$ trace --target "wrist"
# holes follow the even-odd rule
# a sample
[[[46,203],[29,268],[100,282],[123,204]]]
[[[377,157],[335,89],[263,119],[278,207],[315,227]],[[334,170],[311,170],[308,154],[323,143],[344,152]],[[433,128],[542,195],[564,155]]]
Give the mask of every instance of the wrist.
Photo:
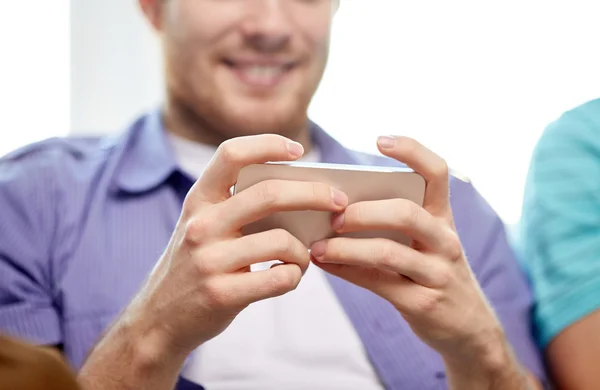
[[[453,388],[509,389],[527,389],[527,378],[514,355],[510,346],[501,329],[491,332],[488,337],[476,340],[467,348],[467,345],[462,351],[458,351],[454,354],[443,356],[449,379],[451,383],[458,383],[462,385]],[[464,387],[468,383],[474,387]]]
[[[102,337],[79,372],[79,382],[87,389],[154,389],[173,388],[183,365],[188,354],[184,349],[176,348],[162,325],[159,316],[155,315],[147,303],[138,297],[121,315]]]
[[[151,368],[157,364],[164,364],[165,361],[181,361],[182,364],[191,351],[177,344],[173,333],[170,329],[167,321],[159,316],[160,311],[152,307],[151,301],[138,297],[123,314],[117,323],[117,327],[116,331],[120,333],[120,338],[127,340],[132,353],[140,367],[146,367]]]
[[[126,343],[130,358],[137,368],[143,371],[148,370],[153,370],[160,365],[164,365],[167,361],[183,363],[187,355],[182,349],[176,348],[162,328],[153,326],[140,320],[124,320],[118,324],[115,330],[120,334],[116,337]]]
[[[185,355],[173,352],[165,343],[161,334],[145,326],[141,323],[127,319],[128,314],[124,314],[110,329],[94,349],[80,371],[78,378],[81,385],[87,389],[125,389],[129,390],[142,388],[155,389],[173,388],[177,377],[185,361]]]

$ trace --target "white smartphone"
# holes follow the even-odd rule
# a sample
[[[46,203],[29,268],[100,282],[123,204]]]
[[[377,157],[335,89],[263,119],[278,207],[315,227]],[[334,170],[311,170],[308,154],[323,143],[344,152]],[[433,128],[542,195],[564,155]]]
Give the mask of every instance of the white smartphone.
[[[350,204],[358,202],[402,198],[422,206],[427,182],[421,175],[409,168],[376,167],[334,164],[291,162],[276,162],[272,163],[250,165],[241,170],[233,190],[234,194],[245,190],[254,185],[266,180],[278,180],[323,182],[347,194]],[[331,228],[331,212],[308,211],[294,211],[278,212],[244,227],[243,234],[252,234],[277,228],[285,229],[300,240],[308,248],[315,242],[337,235]],[[342,235],[357,238],[387,238],[403,244],[410,244],[411,240],[403,234],[393,231],[364,231]]]

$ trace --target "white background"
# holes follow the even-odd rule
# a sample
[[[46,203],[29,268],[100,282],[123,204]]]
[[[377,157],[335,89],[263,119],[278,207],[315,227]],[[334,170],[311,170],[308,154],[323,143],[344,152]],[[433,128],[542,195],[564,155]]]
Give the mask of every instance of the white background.
[[[0,155],[24,144],[51,136],[68,134],[70,120],[69,97],[70,73],[69,50],[69,3],[65,0],[55,0],[51,1],[37,0],[24,1],[18,0],[0,0]]]
[[[348,147],[373,152],[375,137],[383,132],[413,136],[446,158],[454,168],[467,175],[507,222],[518,221],[523,185],[531,150],[544,127],[566,110],[600,95],[600,4],[597,0],[581,1],[536,0],[468,1],[344,0],[335,21],[330,65],[310,111],[312,117]],[[0,104],[2,116],[0,154],[37,139],[69,133],[103,133],[120,131],[134,116],[159,102],[162,94],[159,51],[155,39],[141,18],[134,0],[59,0],[51,1],[3,1],[0,26],[0,46],[3,52],[0,73]]]

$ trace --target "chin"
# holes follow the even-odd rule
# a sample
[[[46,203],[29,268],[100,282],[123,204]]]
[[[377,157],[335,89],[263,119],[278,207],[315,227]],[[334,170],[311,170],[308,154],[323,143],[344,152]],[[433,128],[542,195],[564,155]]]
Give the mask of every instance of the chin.
[[[252,115],[233,119],[227,122],[225,132],[231,137],[250,135],[267,134],[277,134],[292,137],[302,129],[306,124],[306,118],[286,117],[287,116],[280,117],[268,116],[270,117]]]
[[[231,137],[247,135],[253,135],[269,133],[280,134],[286,136],[292,136],[306,126],[307,120],[307,110],[299,107],[282,107],[281,104],[264,102],[260,104],[241,105],[234,109],[223,112],[225,130]]]

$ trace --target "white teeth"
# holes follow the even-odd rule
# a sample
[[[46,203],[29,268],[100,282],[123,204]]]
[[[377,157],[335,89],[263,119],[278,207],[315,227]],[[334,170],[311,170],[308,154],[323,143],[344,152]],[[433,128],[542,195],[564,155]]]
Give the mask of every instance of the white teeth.
[[[273,81],[280,76],[283,71],[282,67],[276,66],[260,66],[250,66],[245,68],[244,71],[249,81],[260,84],[267,84]]]

